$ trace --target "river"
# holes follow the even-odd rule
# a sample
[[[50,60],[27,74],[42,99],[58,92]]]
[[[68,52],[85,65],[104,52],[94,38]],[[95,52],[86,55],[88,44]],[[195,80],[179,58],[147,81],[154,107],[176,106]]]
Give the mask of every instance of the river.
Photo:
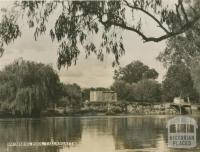
[[[65,117],[43,118],[39,118],[35,119],[31,118],[5,119],[0,119],[0,152],[163,152],[196,151],[194,152],[200,151],[200,143],[197,139],[197,148],[185,150],[168,148],[167,143],[167,130],[166,126],[169,116],[92,116],[90,117]],[[49,143],[50,141],[60,143],[70,143],[66,145],[55,146],[51,145],[42,146],[36,145],[42,143]],[[23,146],[19,143],[35,143],[35,146]],[[194,117],[200,127],[200,116]],[[19,144],[18,146],[11,146],[8,144],[14,144],[12,143]],[[197,138],[200,134],[199,128],[197,131]]]

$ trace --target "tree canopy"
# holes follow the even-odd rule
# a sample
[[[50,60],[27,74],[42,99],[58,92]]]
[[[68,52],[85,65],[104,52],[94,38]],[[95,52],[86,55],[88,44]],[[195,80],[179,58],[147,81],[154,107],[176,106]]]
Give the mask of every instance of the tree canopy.
[[[195,87],[200,97],[200,57],[199,56],[197,57],[192,61],[191,72],[192,79],[194,83],[194,87]]]
[[[33,62],[21,60],[17,60],[12,64],[6,66],[0,73],[0,94],[1,108],[6,109],[14,113],[24,115],[39,114],[43,110],[50,104],[55,103],[59,99],[60,91],[60,83],[59,78],[57,74],[51,66]]]
[[[61,89],[62,88],[61,92],[62,96],[60,100],[59,101],[58,105],[64,107],[69,107],[74,109],[74,108],[76,109],[81,107],[82,105],[82,94],[80,86],[76,84],[62,84],[61,87],[62,85]]]
[[[29,27],[35,30],[34,35],[35,41],[42,34],[48,33],[54,42],[55,40],[59,43],[58,52],[58,67],[65,66],[65,65],[69,66],[77,61],[81,49],[85,48],[86,57],[92,53],[96,54],[99,60],[103,60],[105,53],[113,53],[115,58],[115,64],[119,63],[119,59],[125,52],[123,41],[123,37],[122,30],[126,30],[135,33],[141,37],[144,42],[150,42],[148,41],[158,42],[184,33],[195,26],[200,17],[199,4],[198,0],[178,0],[172,4],[168,4],[165,0],[137,0],[129,1],[124,0],[120,1],[56,1],[52,2],[46,1],[19,1],[14,3],[12,11],[2,10],[4,11],[0,25],[0,50],[2,54],[4,51],[4,46],[8,44],[23,34],[20,28],[19,23],[22,15],[24,20],[27,22]],[[162,30],[161,35],[150,35],[144,32],[144,22],[146,17],[150,19]],[[91,40],[93,35],[97,35],[101,40],[99,44],[98,44]],[[53,16],[56,17],[55,22],[52,27],[48,27],[48,22]]]
[[[187,32],[186,32],[185,36],[178,36],[171,38],[167,41],[167,45],[164,51],[160,53],[157,59],[162,62],[165,67],[169,67],[172,65],[184,63],[189,69],[191,66],[192,62],[195,57],[200,55],[200,24],[198,23],[195,27]]]
[[[136,100],[135,99],[134,94],[135,96],[134,91],[134,84],[130,84],[122,80],[115,80],[111,87],[111,89],[117,93],[117,96],[119,100],[132,101]]]
[[[145,66],[142,62],[138,61],[134,61],[124,67],[121,67],[117,70],[115,70],[114,75],[114,79],[117,80],[122,80],[128,83],[136,83],[141,80],[144,79],[156,79],[158,77],[158,73],[155,69],[149,68],[146,64]]]
[[[160,102],[161,100],[161,86],[157,81],[148,79],[143,79],[143,80],[136,82],[138,83],[133,83],[131,84],[124,81],[120,80],[115,81],[111,87],[111,89],[115,91],[117,93],[119,100],[125,101],[138,102]]]
[[[194,23],[194,26],[185,32],[184,34],[175,36],[168,39],[167,41],[167,45],[164,51],[159,54],[158,59],[167,67],[169,67],[171,65],[179,64],[183,63],[188,67],[189,67],[190,69],[193,58],[200,55],[200,23],[198,20],[195,25]],[[196,1],[198,0],[194,1],[194,10],[198,10],[198,9],[200,6],[200,1]],[[189,19],[191,16],[193,11],[189,9],[188,8],[187,12]]]
[[[170,66],[165,77],[165,79],[162,84],[163,100],[166,101],[173,101],[174,97],[179,97],[179,96],[187,100],[187,96],[188,97],[193,101],[198,99],[197,93],[193,86],[193,81],[191,76],[190,71],[188,67],[182,63],[180,64],[178,64]]]
[[[144,79],[146,80],[142,80],[137,83],[135,90],[135,97],[136,101],[155,102],[160,102],[161,100],[161,86],[157,81],[153,80]]]
[[[124,67],[120,67],[119,69],[115,71],[114,76],[115,81],[111,87],[112,90],[116,91],[120,100],[130,101],[134,101],[145,102],[143,101],[150,102],[155,102],[160,101],[161,97],[161,88],[160,84],[156,81],[155,80],[158,76],[157,70],[149,68],[146,64],[145,66],[141,61],[134,61]]]

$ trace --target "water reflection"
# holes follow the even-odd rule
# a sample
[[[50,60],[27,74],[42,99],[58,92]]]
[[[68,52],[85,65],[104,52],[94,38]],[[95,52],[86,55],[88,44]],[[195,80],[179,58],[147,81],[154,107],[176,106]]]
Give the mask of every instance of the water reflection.
[[[0,123],[0,143],[1,151],[5,150],[7,147],[7,143],[12,142],[50,142],[51,140],[63,142],[63,141],[74,142],[78,143],[81,139],[82,131],[82,127],[80,119],[74,118],[47,118],[45,119],[17,119],[1,120]],[[9,151],[21,151],[19,152],[30,151],[31,148],[33,150],[31,151],[43,152],[49,151],[56,152],[63,147],[50,146],[48,147],[15,147],[9,147]]]
[[[166,123],[169,118],[166,116],[161,117],[159,116],[136,116],[132,117],[81,117],[53,118],[31,119],[0,119],[0,151],[3,152],[48,152],[98,152],[133,151],[157,151],[159,152],[180,151],[178,150],[167,149],[167,134]],[[35,147],[7,147],[7,142],[48,142],[52,140],[57,141],[63,142],[64,141],[73,142],[77,143],[71,147],[61,146]],[[199,146],[196,148],[191,151],[200,151]],[[199,117],[196,118],[199,126]],[[198,129],[197,136],[199,133]],[[199,142],[196,144],[200,145]]]
[[[108,135],[112,136],[114,139],[115,150],[134,149],[140,149],[157,148],[159,140],[165,141],[163,142],[166,143],[167,139],[166,124],[167,118],[151,117],[128,117],[120,118],[122,117],[116,118],[111,117],[113,118],[104,118],[94,119],[86,121],[82,121],[85,123],[83,123],[85,127],[84,129],[84,133],[87,132],[88,134],[92,134],[95,132],[97,132],[99,136],[103,136]]]

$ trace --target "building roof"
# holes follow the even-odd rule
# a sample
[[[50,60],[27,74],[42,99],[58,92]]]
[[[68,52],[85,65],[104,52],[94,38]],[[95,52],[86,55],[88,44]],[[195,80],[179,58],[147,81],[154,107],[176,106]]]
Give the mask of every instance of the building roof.
[[[111,93],[117,93],[115,91],[109,90],[92,90],[89,92],[98,92]]]

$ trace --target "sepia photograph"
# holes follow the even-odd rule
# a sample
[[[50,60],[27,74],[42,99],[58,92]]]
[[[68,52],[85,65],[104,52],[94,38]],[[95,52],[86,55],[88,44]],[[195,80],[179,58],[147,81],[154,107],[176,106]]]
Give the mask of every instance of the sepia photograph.
[[[200,152],[200,94],[200,0],[24,0],[0,0],[0,152]]]

